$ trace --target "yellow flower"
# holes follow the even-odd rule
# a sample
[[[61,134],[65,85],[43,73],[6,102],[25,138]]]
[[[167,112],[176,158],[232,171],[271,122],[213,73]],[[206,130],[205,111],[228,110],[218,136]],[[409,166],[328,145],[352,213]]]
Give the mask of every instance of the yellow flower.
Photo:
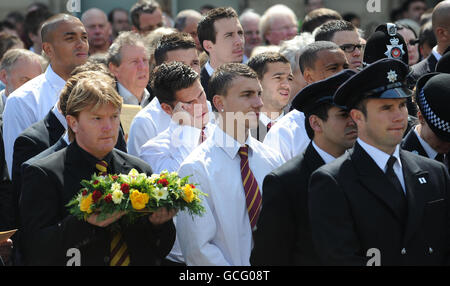
[[[195,196],[194,192],[192,188],[189,184],[186,184],[182,189],[184,193],[183,198],[187,203],[191,203],[194,200]]]
[[[91,208],[90,208],[93,202],[92,197],[92,193],[87,196],[82,198],[81,197],[80,206],[80,210],[89,214],[92,212]]]
[[[137,210],[141,210],[145,208],[145,206],[148,202],[150,197],[149,196],[148,194],[139,192],[138,190],[131,190],[130,193],[130,198],[132,205],[133,208]]]

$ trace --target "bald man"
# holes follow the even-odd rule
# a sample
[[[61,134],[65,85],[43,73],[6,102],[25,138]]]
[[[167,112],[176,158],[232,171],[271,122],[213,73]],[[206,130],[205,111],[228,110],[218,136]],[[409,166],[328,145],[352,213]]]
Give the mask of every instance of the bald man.
[[[188,10],[183,10],[178,13],[175,19],[175,26],[174,26],[178,31],[187,33],[191,35],[195,42],[197,50],[201,52],[203,51],[201,46],[199,42],[197,31],[198,22],[199,22],[202,16],[198,11],[190,9],[186,9]]]
[[[107,15],[101,10],[97,8],[91,8],[82,14],[81,20],[85,27],[88,34],[89,46],[89,54],[92,55],[96,53],[103,53],[107,52],[110,45],[111,27],[110,23],[108,22]]]
[[[412,66],[412,77],[415,82],[423,75],[435,71],[436,64],[442,56],[444,52],[450,45],[450,39],[449,35],[450,27],[450,0],[445,0],[436,5],[432,13],[432,28],[437,40],[437,44],[432,50],[429,56],[420,62]]]
[[[5,151],[5,158],[7,163],[9,175],[11,175],[14,142],[21,132],[34,123],[43,119],[54,106],[58,99],[60,92],[73,69],[77,66],[85,63],[87,59],[89,47],[88,40],[88,36],[84,26],[80,20],[73,16],[65,14],[57,14],[46,21],[42,26],[41,33],[43,50],[49,60],[49,65],[44,74],[42,74],[29,81],[11,94],[8,98],[3,115],[4,122],[3,127],[3,135]]]

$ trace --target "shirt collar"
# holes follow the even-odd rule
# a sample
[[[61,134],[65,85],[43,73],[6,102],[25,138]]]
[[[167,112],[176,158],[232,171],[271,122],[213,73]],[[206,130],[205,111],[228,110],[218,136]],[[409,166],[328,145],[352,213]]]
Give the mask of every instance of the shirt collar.
[[[210,64],[209,60],[205,65],[205,68],[209,75],[209,76],[213,76],[212,75],[214,72],[214,70]]]
[[[435,46],[432,50],[432,52],[437,61],[439,61],[442,56],[442,55],[438,53],[437,48],[437,46]]]
[[[118,81],[118,84],[117,82],[119,94],[123,97],[124,103],[125,104],[129,104],[140,105],[140,103],[136,97],[126,88],[120,83]],[[146,90],[148,89],[144,89],[141,101],[141,103],[149,96],[149,92]]]
[[[415,132],[417,138],[427,154],[429,158],[434,159],[438,153],[424,140],[423,140],[419,134],[416,129],[418,127],[414,128],[414,132]]]
[[[336,158],[325,151],[318,146],[316,145],[314,141],[312,141],[312,144],[315,149],[318,153],[325,163],[326,164],[327,164],[335,160]]]
[[[55,91],[59,96],[60,89],[61,90],[65,85],[66,81],[59,76],[59,75],[54,72],[51,66],[52,65],[49,65],[45,73],[45,77],[47,81]]]
[[[369,155],[375,162],[379,168],[385,172],[386,170],[386,165],[391,155],[388,154],[382,151],[377,148],[366,143],[362,140],[359,138],[357,138],[357,141],[360,145]],[[399,144],[397,144],[397,145],[394,152],[392,156],[396,157],[398,163],[399,163],[400,167],[402,167],[401,161],[400,158]]]
[[[83,159],[87,161],[89,165],[90,166],[92,166],[94,170],[95,168],[95,163],[96,165],[99,161],[100,160],[86,151],[77,144],[76,140],[74,140],[72,144],[74,144],[79,150]],[[112,160],[112,152],[109,152],[102,160],[106,161],[108,165],[108,173],[112,173],[111,158]]]
[[[239,149],[243,145],[241,144],[229,135],[222,130],[221,128],[216,126],[213,132],[213,140],[217,147],[223,149],[226,154],[233,160],[238,153]],[[245,143],[249,148],[251,150],[257,147],[258,141],[251,136],[249,131],[249,134]]]
[[[281,119],[284,115],[284,110],[277,118],[273,120],[268,117],[265,112],[261,112],[259,116],[260,121],[266,126],[271,122],[273,122],[275,123]]]

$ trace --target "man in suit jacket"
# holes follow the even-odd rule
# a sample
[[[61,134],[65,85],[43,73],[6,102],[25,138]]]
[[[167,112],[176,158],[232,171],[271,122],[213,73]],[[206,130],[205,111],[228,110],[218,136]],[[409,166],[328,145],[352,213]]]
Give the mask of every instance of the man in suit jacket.
[[[98,221],[98,214],[92,214],[83,222],[68,213],[66,205],[79,191],[81,179],[89,179],[92,174],[96,172],[96,164],[101,160],[106,162],[109,173],[127,173],[134,168],[149,175],[153,172],[146,163],[114,148],[117,140],[120,121],[119,117],[122,100],[112,85],[99,78],[82,78],[73,89],[67,101],[66,118],[69,129],[69,138],[74,140],[68,147],[32,163],[25,171],[23,176],[22,195],[20,200],[21,236],[21,244],[25,263],[29,265],[66,265],[69,259],[67,251],[74,248],[80,251],[81,265],[113,265],[113,255],[110,248],[113,235],[107,227],[113,223],[117,223],[126,245],[130,265],[159,265],[162,258],[166,256],[172,247],[175,237],[175,232],[172,218],[176,212],[172,210],[160,209],[148,216],[143,217],[138,223],[127,226],[121,225],[120,218],[124,213],[116,213],[104,220]]]
[[[416,81],[422,76],[428,73],[435,71],[437,63],[444,54],[446,50],[450,45],[450,40],[448,36],[448,27],[450,24],[450,20],[449,16],[450,10],[450,1],[442,1],[436,5],[432,13],[432,25],[433,31],[436,37],[437,45],[433,47],[432,51],[429,56],[413,66],[412,67],[412,78]]]
[[[418,125],[408,133],[402,142],[401,148],[429,158],[437,160],[444,163],[448,169],[448,157],[450,150],[450,128],[445,128],[445,122],[450,122],[450,111],[448,98],[450,94],[450,89],[447,85],[450,80],[450,74],[440,73],[435,73],[427,74],[420,78],[416,86],[415,101],[419,107],[418,116]]]
[[[312,174],[309,186],[309,208],[313,242],[321,260],[326,265],[442,265],[447,263],[449,252],[449,205],[450,178],[444,165],[400,149],[399,144],[402,138],[407,122],[406,98],[409,92],[404,88],[408,67],[398,60],[382,59],[372,64],[351,78],[337,90],[334,96],[335,103],[345,105],[350,109],[350,114],[358,127],[358,137],[354,148],[349,152],[335,161],[320,168]]]
[[[332,96],[337,88],[356,72],[350,70],[346,70],[327,79],[308,85],[297,95],[292,104],[294,108],[306,114],[305,126],[311,141],[305,151],[270,173],[265,177],[263,187],[264,191],[262,208],[256,231],[254,235],[254,246],[251,258],[252,265],[320,265],[320,261],[314,248],[311,233],[308,211],[308,183],[310,176],[316,169],[340,156],[348,149],[352,147],[356,139],[356,126],[346,110],[333,103]]]
[[[202,69],[200,73],[201,82],[208,99],[211,103],[214,95],[208,92],[208,86],[209,80],[215,70],[221,65],[232,62],[239,63],[243,62],[244,50],[244,33],[236,12],[232,7],[221,7],[210,10],[198,24],[197,30],[200,43],[203,49],[209,56],[209,60]]]

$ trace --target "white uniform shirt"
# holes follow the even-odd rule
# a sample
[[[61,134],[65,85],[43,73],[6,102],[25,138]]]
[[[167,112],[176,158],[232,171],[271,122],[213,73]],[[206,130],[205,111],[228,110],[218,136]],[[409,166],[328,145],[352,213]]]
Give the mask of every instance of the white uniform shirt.
[[[11,176],[14,143],[16,139],[23,131],[34,123],[43,119],[53,107],[59,98],[60,93],[65,84],[64,80],[52,70],[51,65],[49,65],[45,73],[38,76],[24,84],[8,96],[3,116],[3,135],[5,151],[5,158],[7,163],[8,171]]]
[[[207,212],[202,216],[197,216],[193,219],[187,212],[178,212],[176,225],[178,240],[187,265],[231,265],[236,266],[249,265],[250,254],[253,246],[252,233],[248,215],[240,168],[240,158],[238,151],[241,145],[223,131],[220,127],[216,127],[212,135],[189,155],[182,164],[178,172],[181,177],[190,176],[190,182],[200,184],[196,187],[209,196],[202,199]],[[246,143],[249,147],[249,165],[261,191],[264,178],[268,173],[282,164],[282,158],[276,151],[258,141],[249,135]]]
[[[150,96],[150,93],[146,90],[148,89],[144,89],[142,96],[141,102],[139,102],[137,98],[126,88],[121,84],[118,81],[118,90],[119,94],[123,99],[123,103],[126,104],[136,105],[140,105],[145,102],[145,99]]]
[[[263,142],[266,145],[278,151],[282,156],[285,162],[287,161],[303,152],[307,147],[310,141],[305,129],[305,117],[303,113],[297,110],[293,110],[281,118],[268,132]]]

